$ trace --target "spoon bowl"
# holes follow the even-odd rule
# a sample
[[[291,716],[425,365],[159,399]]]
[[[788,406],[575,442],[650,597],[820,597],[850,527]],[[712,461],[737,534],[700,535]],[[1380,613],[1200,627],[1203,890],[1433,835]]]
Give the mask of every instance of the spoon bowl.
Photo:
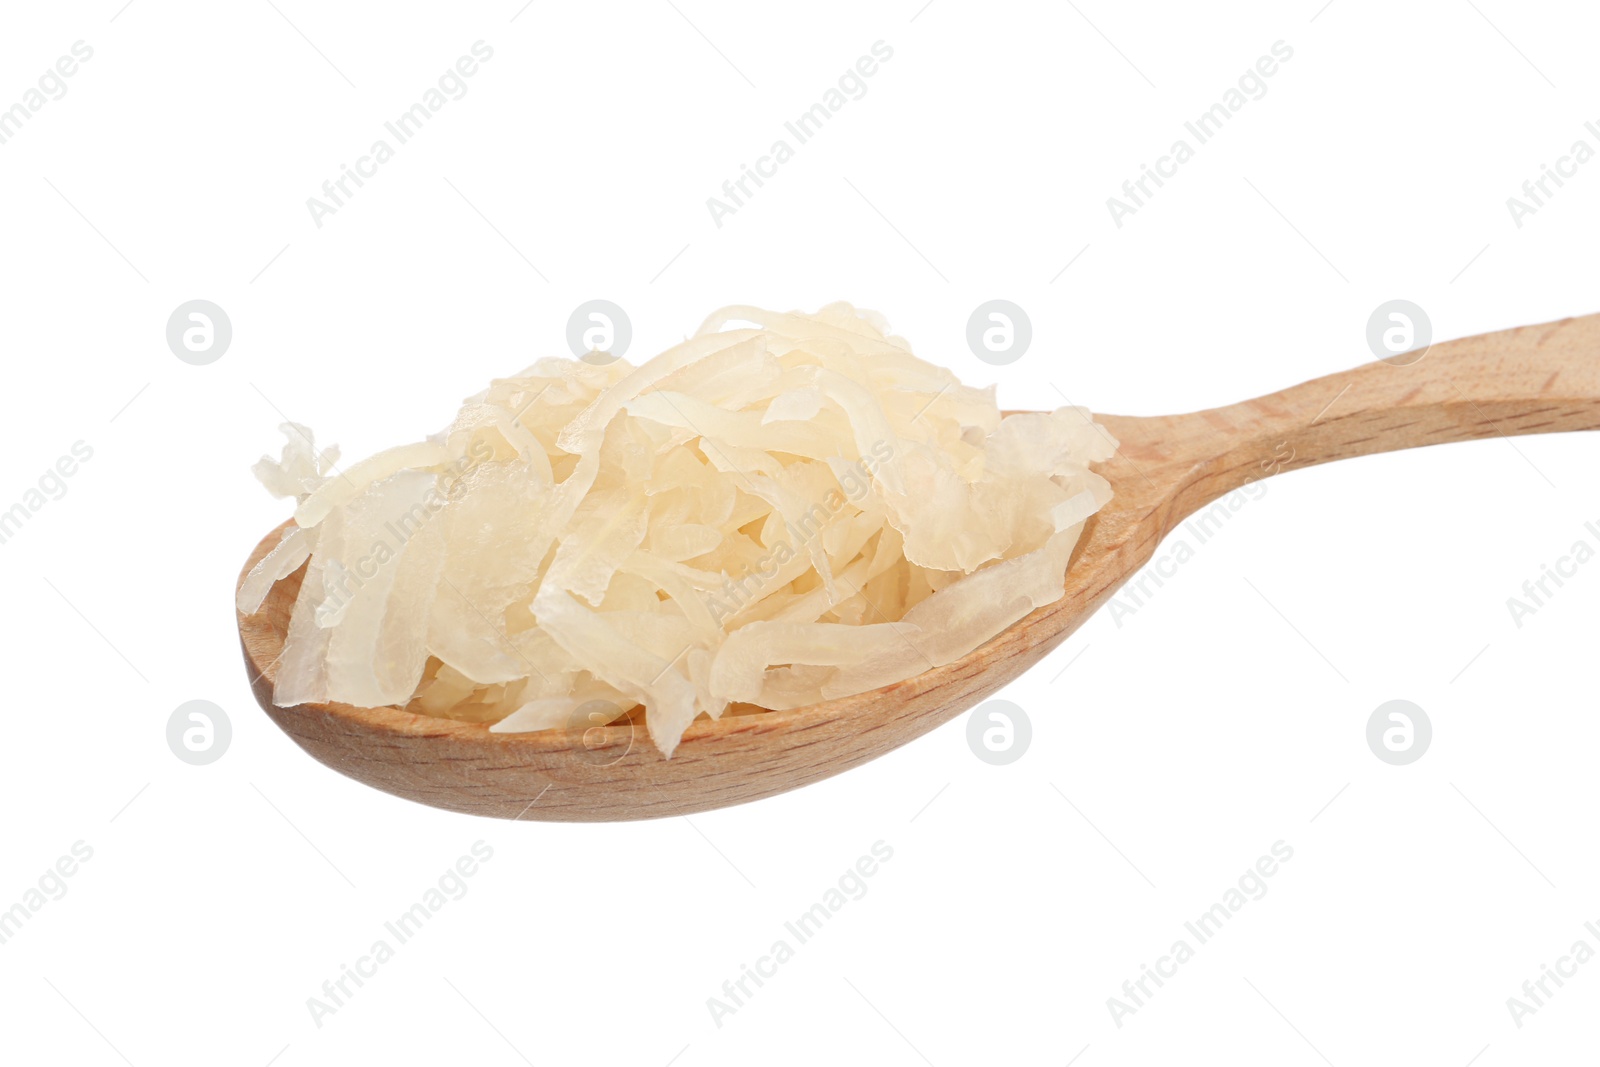
[[[335,703],[277,707],[272,701],[275,673],[304,569],[276,584],[256,613],[237,619],[243,650],[256,700],[280,728],[317,760],[366,784],[424,804],[475,815],[557,821],[619,821],[691,814],[772,796],[861,765],[946,723],[1006,685],[1063,642],[1151,558],[1160,542],[1184,518],[1260,477],[1352,456],[1480,438],[1600,428],[1600,314],[1451,341],[1230,406],[1170,417],[1095,416],[1121,444],[1114,458],[1097,468],[1113,485],[1115,497],[1088,522],[1067,570],[1062,599],[1034,611],[964,658],[886,687],[793,710],[737,714],[692,723],[671,759],[662,758],[637,720],[584,729],[492,734],[487,725],[446,720],[393,707],[361,708]],[[240,575],[248,572],[293,524],[285,523],[258,543]]]

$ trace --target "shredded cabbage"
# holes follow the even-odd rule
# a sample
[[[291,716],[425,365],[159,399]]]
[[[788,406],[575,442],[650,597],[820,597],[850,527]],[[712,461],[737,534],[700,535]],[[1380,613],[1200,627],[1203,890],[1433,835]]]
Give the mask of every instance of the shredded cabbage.
[[[296,499],[295,524],[239,586],[238,610],[255,613],[274,583],[306,567],[277,672],[274,701],[281,706],[331,701],[482,722],[503,733],[589,725],[641,712],[653,743],[668,758],[696,716],[803,706],[884,686],[962,657],[1029,612],[1062,596],[1066,564],[1086,520],[1110,500],[1111,486],[1089,466],[1111,458],[1117,443],[1080,407],[1002,417],[992,390],[965,386],[949,371],[916,358],[880,317],[839,302],[811,315],[733,306],[712,314],[694,337],[635,368],[624,361],[546,359],[468,399],[447,430],[338,470],[336,449],[317,454],[310,431],[290,423],[280,459],[263,458],[253,469],[272,494]]]

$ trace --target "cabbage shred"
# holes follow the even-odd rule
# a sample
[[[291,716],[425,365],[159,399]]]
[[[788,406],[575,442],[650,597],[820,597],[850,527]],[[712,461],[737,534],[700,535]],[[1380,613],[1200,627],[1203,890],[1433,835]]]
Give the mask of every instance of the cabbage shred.
[[[668,758],[696,716],[794,708],[878,688],[961,658],[1034,609],[1061,598],[1067,561],[1087,519],[1110,500],[1111,486],[1089,466],[1111,458],[1117,443],[1080,407],[1002,417],[992,390],[966,387],[949,371],[916,358],[878,315],[835,303],[812,315],[734,306],[712,314],[695,336],[635,368],[622,360],[548,358],[466,400],[451,427],[420,442],[385,451],[339,471],[336,450],[317,453],[310,430],[289,423],[280,459],[263,458],[254,471],[272,494],[296,499],[295,524],[241,584],[238,609],[253,614],[273,584],[304,566],[273,696],[279,706],[334,701],[361,707],[396,706],[516,732],[601,724],[640,709],[654,744]]]

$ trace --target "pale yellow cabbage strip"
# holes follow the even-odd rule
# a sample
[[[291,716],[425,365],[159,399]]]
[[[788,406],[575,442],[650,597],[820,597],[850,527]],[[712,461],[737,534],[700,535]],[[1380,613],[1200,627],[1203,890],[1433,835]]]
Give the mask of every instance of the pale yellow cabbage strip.
[[[254,613],[274,583],[307,567],[279,665],[275,702],[395,706],[511,732],[600,725],[640,708],[653,743],[668,757],[697,715],[721,716],[731,705],[782,710],[870,690],[957,660],[1063,592],[1064,570],[1085,522],[1110,499],[1110,485],[1089,466],[1111,458],[1117,443],[1081,408],[1001,418],[992,390],[963,386],[950,371],[917,359],[877,314],[834,303],[813,315],[734,306],[712,314],[694,337],[635,368],[623,361],[547,359],[469,399],[446,431],[338,470],[336,449],[318,453],[306,428],[286,423],[283,454],[254,468],[270,492],[296,499],[295,526],[240,584],[238,609]]]

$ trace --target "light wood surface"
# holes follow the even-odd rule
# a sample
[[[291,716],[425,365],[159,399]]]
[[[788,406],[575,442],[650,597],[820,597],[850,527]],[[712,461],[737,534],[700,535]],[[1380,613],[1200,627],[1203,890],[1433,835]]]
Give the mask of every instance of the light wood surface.
[[[640,726],[492,735],[486,727],[412,714],[396,708],[363,709],[336,704],[279,708],[271,702],[273,675],[303,571],[277,584],[258,613],[238,619],[244,654],[257,701],[284,731],[317,760],[355,779],[421,803],[472,814],[525,820],[612,821],[683,815],[771,796],[855,767],[915,739],[984,700],[1054,649],[1145,563],[1165,535],[1187,516],[1256,478],[1352,456],[1472,439],[1600,428],[1600,314],[1438,344],[1406,367],[1379,362],[1224,408],[1166,417],[1097,417],[1122,444],[1117,457],[1100,468],[1117,495],[1086,529],[1067,572],[1063,599],[1034,612],[962,660],[881,689],[796,710],[700,720],[692,724],[671,760],[662,759]],[[256,546],[246,570],[276,543],[287,523]]]

